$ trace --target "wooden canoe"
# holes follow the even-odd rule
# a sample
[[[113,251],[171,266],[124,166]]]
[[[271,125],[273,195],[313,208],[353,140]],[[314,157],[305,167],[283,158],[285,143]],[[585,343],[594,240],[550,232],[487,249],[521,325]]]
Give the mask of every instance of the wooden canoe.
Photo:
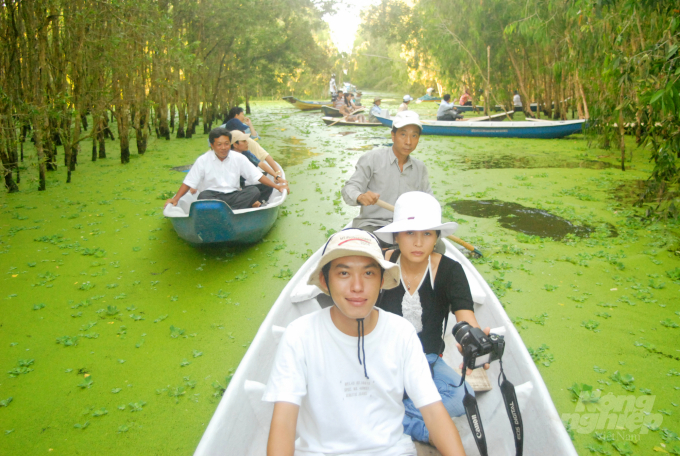
[[[484,111],[484,107],[482,106],[462,105],[454,105],[458,112],[463,112]]]
[[[259,241],[273,226],[277,219],[279,211],[287,196],[287,190],[282,193],[275,189],[264,207],[233,210],[225,202],[218,200],[196,200],[200,191],[195,194],[188,192],[180,200],[177,206],[167,205],[163,211],[164,216],[170,219],[179,237],[190,243],[195,245],[220,243],[226,245],[250,244]]]
[[[304,111],[309,110],[315,110],[322,109],[322,106],[332,106],[332,101],[307,101],[299,100],[292,96],[283,97],[283,101],[284,100],[290,103],[297,108]]]
[[[427,135],[484,137],[513,138],[533,138],[552,139],[564,137],[581,132],[586,120],[570,120],[572,121],[528,122],[521,121],[515,122],[481,122],[459,121],[423,121],[423,129],[422,134]],[[378,120],[385,126],[392,128],[392,119],[377,116]]]
[[[322,111],[324,116],[327,117],[343,117],[339,110],[330,106],[322,106]]]
[[[268,313],[229,384],[195,452],[195,456],[212,456],[223,455],[244,456],[265,455],[273,405],[261,399],[273,362],[277,345],[286,326],[298,317],[331,305],[328,297],[315,287],[306,285],[308,277],[321,257],[321,247],[308,260],[288,283]],[[524,456],[576,456],[576,452],[537,368],[509,317],[485,280],[463,254],[446,239],[446,255],[462,264],[470,285],[477,318],[481,325],[492,327],[492,332],[504,334],[506,343],[503,364],[508,380],[515,385],[525,430]],[[497,383],[500,363],[494,362],[487,373],[493,387],[489,392],[476,393],[483,424],[487,432],[487,442],[490,455],[507,455],[515,453],[512,432]],[[450,331],[456,322],[454,315],[449,315],[444,359],[450,366],[458,366],[462,360]],[[462,438],[467,454],[471,456],[478,454],[466,417],[462,416],[454,419]]]
[[[429,102],[441,102],[442,98],[440,97],[434,97],[427,95],[425,95],[421,97],[420,96],[417,100],[416,98],[416,103]]]
[[[487,116],[475,117],[468,118],[467,121],[472,122],[478,122],[499,121],[503,121],[507,116],[512,115],[515,111],[510,111],[508,112],[503,112],[499,114],[491,115]]]
[[[363,123],[361,122],[353,122],[342,120],[342,118],[326,117],[322,117],[322,119],[327,125],[340,126],[357,126],[370,127],[379,126],[383,125],[379,122],[372,122],[374,123],[368,122]]]

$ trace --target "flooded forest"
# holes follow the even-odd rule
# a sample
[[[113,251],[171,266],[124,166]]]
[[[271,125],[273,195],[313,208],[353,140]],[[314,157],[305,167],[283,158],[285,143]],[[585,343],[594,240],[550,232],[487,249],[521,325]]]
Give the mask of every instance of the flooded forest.
[[[344,125],[317,110],[300,110],[282,97],[331,104],[329,81],[358,95],[367,116],[375,98],[392,117],[408,95],[424,126],[436,125],[439,102],[446,93],[456,102],[468,91],[472,107],[461,112],[461,126],[498,114],[497,132],[522,124],[558,125],[582,120],[582,131],[557,139],[422,133],[413,157],[424,162],[444,219],[460,224],[455,234],[484,254],[468,257],[499,300],[537,368],[578,454],[631,455],[680,454],[680,11],[676,2],[619,0],[414,0],[341,1],[337,0],[150,1],[8,0],[0,5],[0,166],[4,184],[0,205],[0,455],[193,454],[257,331],[284,288],[329,236],[347,226],[360,210],[343,202],[341,191],[363,153],[393,144],[393,137],[386,126]],[[190,243],[182,239],[163,206],[176,193],[196,159],[209,150],[208,132],[226,123],[234,107],[242,107],[252,136],[283,170],[290,189],[272,227],[258,242],[236,245]],[[355,9],[358,28],[350,50],[338,49],[330,18],[343,8]]]

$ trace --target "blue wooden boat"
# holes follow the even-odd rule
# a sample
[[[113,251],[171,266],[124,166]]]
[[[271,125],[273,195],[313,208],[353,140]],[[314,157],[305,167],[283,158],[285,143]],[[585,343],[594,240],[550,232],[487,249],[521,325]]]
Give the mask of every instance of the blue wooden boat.
[[[453,136],[490,137],[515,138],[535,138],[552,139],[565,137],[582,131],[585,120],[530,122],[481,122],[459,121],[431,121],[423,120],[423,134],[428,135]],[[392,119],[378,116],[378,120],[387,127],[392,127]]]
[[[291,96],[286,96],[288,97],[283,97],[283,100],[287,101],[299,109],[304,111],[311,110],[317,110],[322,109],[322,106],[333,106],[331,101],[324,102],[312,101],[306,101],[300,100],[295,97]]]
[[[259,241],[273,226],[277,219],[280,208],[286,199],[287,193],[274,190],[265,207],[233,210],[224,202],[219,200],[197,200],[198,191],[193,195],[189,192],[181,198],[177,206],[168,205],[164,209],[163,214],[172,221],[173,226],[180,238],[192,244],[199,245],[220,243],[226,245],[249,244]]]
[[[475,106],[469,105],[454,105],[457,111],[460,112],[484,111],[484,107],[479,105]]]

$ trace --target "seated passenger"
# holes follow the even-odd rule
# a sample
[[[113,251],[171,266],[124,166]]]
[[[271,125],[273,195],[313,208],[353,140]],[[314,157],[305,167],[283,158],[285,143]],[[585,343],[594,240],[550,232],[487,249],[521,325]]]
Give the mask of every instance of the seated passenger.
[[[209,140],[211,150],[198,157],[175,196],[167,200],[165,205],[172,204],[176,206],[180,198],[189,191],[193,194],[200,188],[205,189],[198,194],[198,199],[216,199],[226,202],[233,210],[254,207],[260,207],[261,193],[256,186],[240,188],[240,178],[242,177],[250,182],[258,182],[267,187],[275,188],[280,191],[287,190],[287,185],[274,183],[260,172],[249,161],[246,157],[239,153],[230,153],[231,147],[231,133],[227,130],[218,126],[209,133]]]
[[[362,93],[363,92],[359,91],[354,98],[355,107],[356,106],[362,106],[361,101],[362,97]]]
[[[345,120],[351,122],[355,122],[366,123],[365,115],[361,114],[353,114],[353,110],[350,98],[350,94],[346,92],[345,97],[345,104],[339,109]]]
[[[279,175],[264,161],[259,160],[257,157],[248,150],[249,146],[247,135],[239,131],[232,132],[231,146],[231,150],[243,154],[253,165],[258,167],[266,173],[274,177],[274,182],[277,184],[287,184],[287,182]],[[263,204],[268,201],[274,189],[263,184],[253,184],[260,192],[260,202]],[[249,184],[244,177],[240,177],[241,187],[244,188]]]
[[[400,285],[385,292],[378,307],[406,318],[413,326],[418,335],[443,403],[449,415],[453,417],[463,415],[465,411],[462,403],[465,392],[462,386],[457,388],[462,378],[438,356],[444,352],[443,328],[444,322],[450,311],[454,313],[457,321],[465,321],[478,328],[473,308],[473,302],[469,285],[464,271],[460,263],[433,251],[439,237],[451,235],[457,226],[454,222],[441,223],[441,206],[433,196],[422,192],[406,192],[396,200],[393,223],[373,232],[384,241],[397,244],[399,249],[386,251],[386,259],[400,267]],[[404,432],[416,440],[426,442],[430,439],[430,430],[416,406],[408,398],[403,401],[406,409],[404,420]],[[468,385],[468,390],[472,393],[472,388]],[[489,334],[489,327],[484,332]]]
[[[337,97],[333,103],[333,108],[340,110],[341,107],[345,106],[345,101],[343,91],[344,90],[340,89],[338,91]]]
[[[466,89],[464,93],[460,98],[459,103],[460,106],[471,106],[472,104],[472,97],[469,93],[469,89]]]
[[[245,116],[243,108],[237,106],[230,109],[226,123],[220,126],[230,131],[238,130],[249,135],[254,139],[260,139],[250,119]]]
[[[377,241],[370,233],[357,229],[346,229],[331,236],[315,269],[309,276],[308,284],[318,286],[331,297],[334,305],[300,317],[289,324],[280,340],[263,399],[274,404],[266,455],[293,455],[352,454],[390,456],[416,455],[413,441],[403,433],[402,421],[404,416],[403,395],[405,390],[420,410],[429,430],[433,442],[444,456],[465,455],[458,431],[441,402],[413,327],[403,318],[374,307],[382,289],[390,289],[398,284],[398,267],[384,260]]]
[[[381,98],[379,97],[375,97],[373,101],[374,101],[374,103],[370,110],[369,117],[369,122],[375,123],[379,122],[379,121],[376,116],[382,116],[382,111],[380,107],[381,103]]]
[[[273,159],[267,151],[256,141],[244,134],[237,130],[231,131],[233,140],[236,131],[237,132],[244,135],[248,144],[248,151],[257,158],[257,160],[261,162],[264,161],[270,168],[276,172],[271,176],[278,176],[282,178],[283,172],[280,166]],[[255,166],[259,166],[256,163]]]
[[[454,103],[450,102],[451,97],[450,94],[445,94],[442,100],[438,109],[437,116],[437,121],[453,121],[464,118],[463,114],[458,114],[457,110],[455,107]]]

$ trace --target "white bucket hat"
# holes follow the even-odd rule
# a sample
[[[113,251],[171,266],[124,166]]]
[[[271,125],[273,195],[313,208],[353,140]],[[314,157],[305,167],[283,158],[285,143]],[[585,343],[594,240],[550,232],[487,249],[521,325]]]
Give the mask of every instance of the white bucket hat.
[[[432,196],[426,193],[417,191],[402,194],[397,200],[395,206],[393,222],[390,224],[374,232],[380,239],[390,244],[394,243],[393,233],[409,231],[418,231],[437,230],[441,231],[441,236],[445,237],[454,233],[458,226],[455,222],[442,223],[441,218],[441,208],[439,202]]]
[[[413,99],[410,95],[406,94],[408,95],[404,95],[403,100],[403,102],[409,102],[413,100]]]
[[[394,117],[392,127],[398,129],[408,125],[415,125],[419,127],[422,133],[423,126],[418,114],[416,112],[408,110],[410,111],[402,111],[397,113]]]
[[[363,256],[372,258],[385,270],[383,278],[384,278],[383,289],[391,289],[397,286],[400,281],[399,266],[384,259],[377,239],[369,233],[361,229],[349,228],[341,231],[332,235],[328,240],[325,246],[321,259],[309,277],[308,284],[316,286],[323,290],[319,279],[319,275],[323,267],[327,264],[336,259],[348,256]]]

